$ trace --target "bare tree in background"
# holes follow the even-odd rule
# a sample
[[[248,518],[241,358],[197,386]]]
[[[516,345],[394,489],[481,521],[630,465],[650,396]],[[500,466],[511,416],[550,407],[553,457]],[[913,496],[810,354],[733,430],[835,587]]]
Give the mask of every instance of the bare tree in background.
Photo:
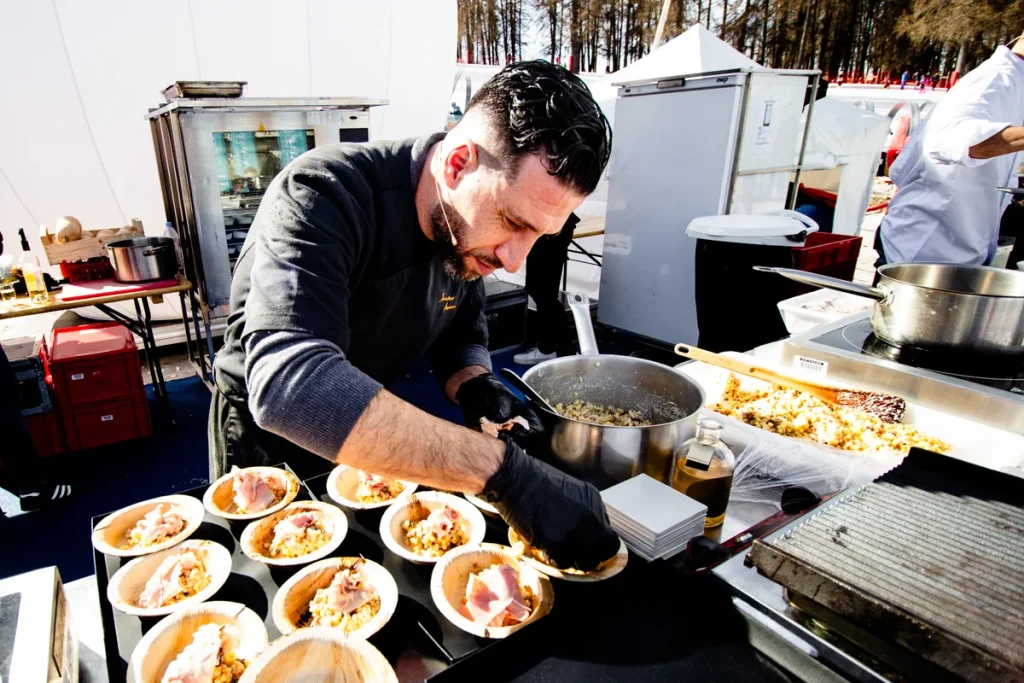
[[[1009,42],[1024,31],[1024,0],[720,0],[721,14],[712,0],[673,0],[664,36],[667,41],[696,23],[704,24],[740,51],[766,66],[780,68],[818,68],[832,81],[842,74],[849,78],[870,73],[897,77],[904,70],[923,75],[966,71],[990,55],[997,45]],[[532,15],[544,35],[543,50],[552,62],[563,56],[574,71],[618,70],[649,53],[663,0],[458,0],[458,59],[468,62],[499,64],[523,58],[524,25]]]

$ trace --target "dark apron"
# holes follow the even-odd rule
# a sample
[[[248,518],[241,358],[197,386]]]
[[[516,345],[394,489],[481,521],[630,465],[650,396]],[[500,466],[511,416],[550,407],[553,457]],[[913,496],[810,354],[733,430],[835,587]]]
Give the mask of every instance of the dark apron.
[[[349,298],[350,341],[346,354],[352,364],[386,387],[404,376],[410,364],[430,347],[451,320],[467,295],[468,284],[453,281],[444,274],[441,263],[435,259],[409,268],[391,277],[360,284]],[[242,467],[271,465],[286,462],[302,480],[330,471],[335,464],[257,426],[247,406],[247,396],[235,391],[219,377],[210,408],[209,433],[211,482],[235,465]]]

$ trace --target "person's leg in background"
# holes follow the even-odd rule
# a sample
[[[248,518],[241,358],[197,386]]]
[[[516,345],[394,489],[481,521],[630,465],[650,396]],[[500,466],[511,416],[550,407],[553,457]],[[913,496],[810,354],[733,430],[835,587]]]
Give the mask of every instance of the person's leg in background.
[[[526,291],[536,304],[537,313],[531,335],[537,346],[515,355],[514,362],[525,365],[533,365],[571,352],[566,312],[559,295],[562,272],[574,230],[580,219],[572,213],[559,234],[540,238],[528,255],[526,265]]]
[[[887,263],[881,237],[881,225],[880,227],[876,230],[873,247],[878,256],[874,264],[876,271],[873,281],[873,286],[877,286],[880,276],[876,270]]]
[[[4,442],[3,455],[3,480],[0,484],[19,497],[23,511],[35,510],[48,503],[71,495],[71,486],[66,484],[47,484],[41,462],[21,413],[19,388],[8,359],[0,346],[0,435]]]

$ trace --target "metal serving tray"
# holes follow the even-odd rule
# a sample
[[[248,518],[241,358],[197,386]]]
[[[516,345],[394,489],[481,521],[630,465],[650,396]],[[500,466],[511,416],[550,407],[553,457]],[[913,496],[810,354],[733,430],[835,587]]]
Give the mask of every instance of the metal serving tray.
[[[177,81],[163,90],[163,95],[168,102],[178,98],[198,98],[209,97],[226,98],[239,97],[243,94],[244,86],[248,83],[245,81]]]
[[[360,556],[383,565],[394,577],[399,591],[399,601],[395,613],[383,629],[368,640],[386,656],[402,683],[430,680],[437,683],[462,678],[461,663],[468,672],[478,665],[469,663],[471,656],[477,663],[486,650],[488,661],[500,660],[505,647],[520,648],[535,627],[520,630],[504,640],[482,639],[460,630],[442,616],[430,597],[429,581],[433,565],[415,565],[396,556],[385,548],[378,533],[380,520],[385,509],[355,511],[342,508],[348,519],[349,530],[339,549],[330,556]],[[278,588],[305,565],[292,568],[271,567],[250,559],[241,552],[239,542],[243,529],[250,522],[231,522],[207,513],[200,527],[191,538],[216,541],[232,551],[232,572],[225,585],[211,599],[243,603],[264,618],[271,642],[281,635],[271,617],[271,604]],[[144,634],[163,617],[142,618],[115,612],[105,596],[111,576],[132,558],[108,557],[94,550],[94,557],[109,681],[118,683],[126,680],[131,653]],[[296,500],[320,500],[334,504],[325,492],[328,473],[303,481]],[[499,520],[487,516],[486,542],[507,544],[507,526]],[[203,486],[179,493],[201,499],[207,487]],[[105,514],[92,518],[95,527]],[[287,465],[276,466],[291,471]]]

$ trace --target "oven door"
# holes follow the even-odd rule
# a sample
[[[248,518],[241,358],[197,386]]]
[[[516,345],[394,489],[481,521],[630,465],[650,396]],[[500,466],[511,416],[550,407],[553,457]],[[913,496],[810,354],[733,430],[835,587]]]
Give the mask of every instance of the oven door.
[[[290,162],[313,147],[340,142],[366,142],[369,137],[369,114],[365,110],[293,111],[275,108],[261,111],[181,111],[180,117],[184,148],[192,193],[191,197],[197,228],[197,244],[203,267],[202,296],[215,318],[227,314],[232,273],[263,195],[276,174]]]

